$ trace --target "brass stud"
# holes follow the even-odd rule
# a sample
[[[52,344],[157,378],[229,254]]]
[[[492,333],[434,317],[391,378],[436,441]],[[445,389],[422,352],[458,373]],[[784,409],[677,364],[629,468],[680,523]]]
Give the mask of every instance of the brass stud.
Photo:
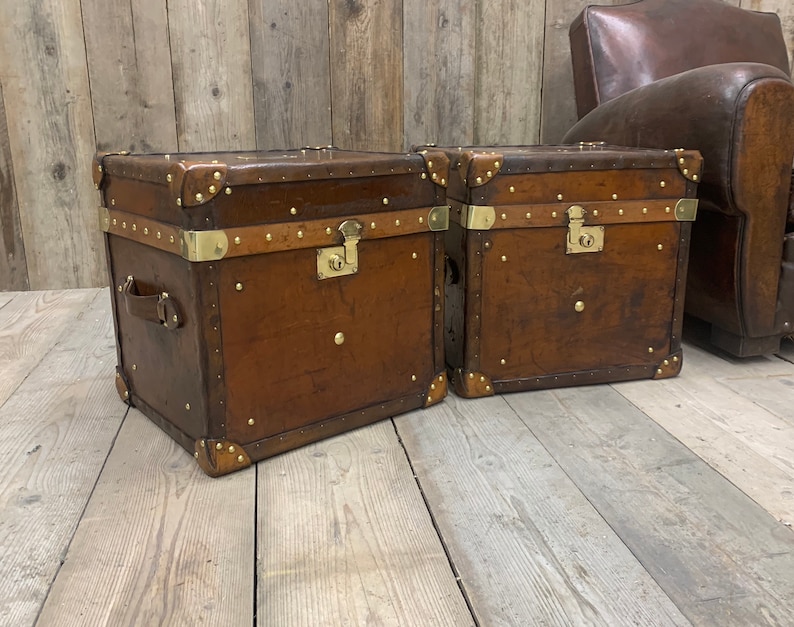
[[[186,403],[185,406],[185,410],[189,411],[190,409],[191,408],[189,403]]]
[[[509,193],[515,193],[515,188],[514,186],[510,186],[509,189]]]
[[[411,375],[411,380],[415,382],[417,379],[416,375]]]
[[[623,214],[624,216],[624,211],[623,209],[619,209],[618,212],[618,214],[622,216]]]
[[[444,186],[445,186],[447,182],[446,183],[446,179],[442,177],[441,180],[441,185]]]
[[[201,440],[200,443],[201,448],[206,448],[206,444],[205,440]]]
[[[215,193],[217,190],[216,186],[214,185],[210,185],[208,189],[208,192],[211,194],[215,194]]]
[[[176,201],[176,205],[178,206],[182,206],[182,201],[181,197],[177,197]]]
[[[195,198],[196,201],[198,202],[202,202],[204,198],[202,193],[198,192],[200,193],[196,193]]]
[[[427,402],[429,403],[433,400],[431,396],[428,396],[427,398]]]
[[[111,201],[111,205],[114,206],[115,206],[116,203],[115,198],[112,198]]]
[[[660,187],[662,188],[666,187],[666,182],[664,181],[660,181]]]
[[[221,442],[217,442],[215,446],[216,450],[221,450],[223,449],[223,445]]]
[[[244,457],[241,453],[241,455],[238,455],[237,459],[238,463],[243,463],[244,461]]]
[[[688,175],[689,171],[687,168],[684,168],[683,171],[682,171],[685,176]]]
[[[553,211],[551,215],[552,218],[556,218],[557,216],[557,212],[555,211]]]
[[[647,214],[648,212],[648,211],[647,207],[643,207],[642,212],[643,214]]]
[[[121,285],[119,285],[118,288],[117,288],[119,292],[122,292],[123,290],[123,286]],[[118,377],[119,377],[118,373],[117,376]]]
[[[657,374],[659,375],[663,374],[663,370],[660,368],[658,369],[657,370]]]
[[[421,224],[425,223],[424,222],[423,216],[422,218],[421,215],[418,219],[418,222]]]
[[[345,337],[344,333],[340,332],[337,332],[334,337],[334,341],[336,345],[341,345],[345,342]]]
[[[469,377],[470,379],[474,379],[474,375],[473,373],[469,373]]]
[[[267,233],[265,238],[267,242],[272,241],[273,238],[272,235],[273,234]]]
[[[421,175],[421,179],[423,180],[427,179],[427,174],[423,172]]]
[[[213,178],[217,181],[219,181],[220,180],[222,175],[221,174],[219,171],[215,171],[213,174]]]
[[[413,252],[412,255],[412,259],[417,259],[418,256],[416,252]]]
[[[500,217],[501,217],[502,220],[506,220],[507,218],[507,217],[506,213],[502,213]]]
[[[396,219],[395,222],[395,226],[399,227],[401,224],[400,220],[398,219]]]
[[[665,366],[669,366],[670,365],[670,361],[666,359],[663,361],[663,365]]]
[[[482,182],[482,177],[477,177],[476,179],[476,183],[479,184],[483,183]]]
[[[501,258],[502,263],[507,261],[507,257],[503,255]]]
[[[137,370],[137,365],[135,364],[132,365],[132,370],[135,371]]]
[[[528,212],[525,214],[525,218],[527,219],[531,219],[531,214],[532,213]]]
[[[660,251],[663,250],[664,247],[661,243],[657,245],[657,249]]]
[[[679,159],[679,163],[683,165],[685,163],[685,159],[682,157],[680,158]]]
[[[304,234],[302,230],[299,230],[297,233],[297,237],[300,239],[302,239],[304,236]]]
[[[376,224],[377,223],[373,222],[370,225],[370,227],[373,231],[376,227]]]
[[[693,175],[692,178],[693,181],[697,182],[699,178],[698,175]]]
[[[557,200],[560,201],[564,200],[563,199],[563,195],[562,194],[558,194],[557,196]]]
[[[653,347],[649,347],[648,349],[648,353],[651,354],[655,351],[654,350]]]
[[[238,236],[237,235],[234,239],[234,243],[237,245],[239,245],[241,242],[241,238]]]
[[[494,162],[494,168],[497,169],[501,166],[500,162],[498,160]]]
[[[485,377],[483,376],[480,377],[480,382],[485,382]]]
[[[125,400],[129,398],[129,391],[124,390],[123,397]]]
[[[290,209],[290,213],[291,215],[295,215],[297,214],[297,210],[296,207],[291,207]]]
[[[137,231],[137,227],[136,223],[133,223],[132,226],[132,231]]]
[[[671,208],[668,206],[669,207],[665,207],[665,213],[669,214],[671,212]]]
[[[596,217],[599,215],[599,211],[596,209],[594,210],[593,211],[593,216]]]
[[[148,237],[149,231],[149,230],[146,226],[144,229],[144,235],[147,235]]]
[[[325,230],[325,231],[327,235],[331,235],[332,231],[333,230],[329,227],[328,226]]]
[[[249,426],[253,426],[255,424],[255,420],[253,418],[249,418],[247,422]]]
[[[679,361],[679,357],[678,356],[674,356],[672,359],[673,362],[676,363]]]
[[[435,390],[436,388],[436,387],[435,383],[431,383],[430,388],[431,390]]]
[[[235,288],[238,292],[243,290],[244,288],[243,284],[241,282],[237,282],[235,285]]]
[[[490,241],[485,241],[484,243],[484,247],[487,251],[488,250],[491,248],[492,244]]]
[[[175,239],[173,235],[169,236],[169,242],[173,244],[174,242],[175,244]]]
[[[493,175],[492,171],[488,170],[486,173],[486,177],[489,178],[491,178]]]
[[[617,194],[612,194],[612,200],[617,200],[618,198]]]
[[[485,388],[486,391],[489,392],[491,391],[491,387],[488,385],[486,385]]]
[[[580,300],[575,303],[574,308],[576,312],[581,313],[585,308],[585,304],[584,302]]]
[[[178,315],[174,314],[172,317],[172,321],[175,323],[177,323],[179,319],[178,320]]]
[[[103,172],[103,167],[102,165],[98,165],[98,168],[97,168],[99,172]]]
[[[428,160],[427,165],[428,168],[432,168],[433,166],[433,162],[432,160]],[[424,154],[426,154],[425,152]]]
[[[500,361],[501,365],[505,365],[506,364],[506,360],[505,359],[501,359]]]
[[[228,452],[230,453],[234,453],[236,449],[235,448],[233,445],[230,445],[228,448]]]
[[[115,218],[113,218],[112,223],[115,227],[117,224],[117,219]]]
[[[232,194],[232,190],[231,187],[226,187],[225,189],[225,193],[226,195],[230,195]]]
[[[382,200],[383,205],[388,205],[389,203],[389,199],[385,197]]]
[[[444,380],[444,376],[442,373],[438,378],[440,382],[443,382]]]
[[[197,460],[199,458],[199,454],[198,451],[196,451],[194,452],[194,456]]]
[[[160,231],[157,231],[156,236],[156,237],[158,240],[161,239],[162,235]]]
[[[167,182],[172,182],[173,178],[171,174],[169,172],[166,177]]]
[[[431,176],[432,180],[434,180],[434,181],[438,179],[438,174],[435,172],[433,172]]]

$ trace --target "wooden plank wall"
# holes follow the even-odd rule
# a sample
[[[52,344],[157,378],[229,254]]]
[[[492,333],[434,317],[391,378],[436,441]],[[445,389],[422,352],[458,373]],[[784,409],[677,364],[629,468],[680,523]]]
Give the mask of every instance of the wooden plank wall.
[[[401,150],[420,143],[456,144],[555,143],[576,118],[566,29],[588,0],[304,0],[37,0],[36,2],[0,2],[0,290],[86,287],[106,285],[104,252],[96,222],[97,195],[90,179],[90,161],[96,149],[167,152],[213,149],[268,149],[332,144],[344,148]],[[794,7],[789,0],[725,0],[747,8],[778,12],[794,49]]]

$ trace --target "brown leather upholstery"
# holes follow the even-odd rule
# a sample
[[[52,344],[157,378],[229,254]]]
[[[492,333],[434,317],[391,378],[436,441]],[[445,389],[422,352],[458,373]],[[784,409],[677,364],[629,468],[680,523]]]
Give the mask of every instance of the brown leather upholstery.
[[[782,273],[783,245],[790,200],[794,144],[794,87],[790,79],[787,53],[778,15],[743,10],[716,0],[645,0],[628,5],[586,8],[570,27],[577,105],[582,118],[566,135],[565,142],[604,140],[617,145],[699,149],[705,160],[699,192],[701,210],[693,229],[687,297],[687,312],[712,323],[712,341],[735,354],[746,355],[774,351],[782,335],[792,332],[794,310],[781,296],[792,292],[781,283],[790,280],[790,272]]]

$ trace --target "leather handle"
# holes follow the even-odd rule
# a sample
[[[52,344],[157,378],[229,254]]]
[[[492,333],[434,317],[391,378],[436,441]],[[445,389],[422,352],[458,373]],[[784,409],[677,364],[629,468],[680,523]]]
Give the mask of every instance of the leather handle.
[[[180,310],[175,300],[166,292],[145,296],[139,295],[134,276],[128,276],[121,292],[127,313],[138,318],[161,325],[170,330],[174,330],[183,324]]]

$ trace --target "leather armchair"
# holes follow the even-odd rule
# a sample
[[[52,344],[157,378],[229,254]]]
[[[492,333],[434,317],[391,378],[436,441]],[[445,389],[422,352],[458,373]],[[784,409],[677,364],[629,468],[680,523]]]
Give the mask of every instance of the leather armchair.
[[[698,191],[700,202],[698,217],[693,225],[685,312],[711,325],[710,343],[739,357],[776,352],[783,337],[794,332],[794,212],[791,199],[794,146],[794,93],[785,43],[778,15],[735,8],[719,0],[644,0],[627,5],[587,7],[571,25],[570,36],[579,121],[566,135],[563,142],[598,141],[627,146],[698,149],[704,157],[704,168]]]

